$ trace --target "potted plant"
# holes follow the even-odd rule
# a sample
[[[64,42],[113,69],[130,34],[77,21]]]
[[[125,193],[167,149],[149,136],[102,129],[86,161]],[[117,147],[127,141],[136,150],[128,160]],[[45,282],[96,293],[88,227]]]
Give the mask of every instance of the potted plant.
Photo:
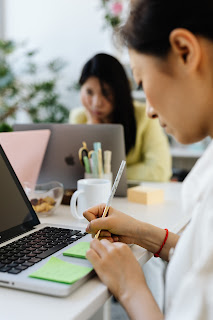
[[[32,122],[57,122],[61,123],[67,121],[69,114],[69,110],[60,100],[60,95],[58,91],[58,80],[59,82],[61,72],[65,65],[65,63],[59,59],[48,62],[45,66],[40,66],[35,62],[35,58],[37,51],[24,50],[17,59],[17,53],[20,48],[23,50],[24,45],[19,45],[12,41],[6,41],[0,40],[0,131],[8,131],[12,130],[10,125],[13,119],[15,119],[18,111],[26,112],[29,116]],[[41,78],[40,73],[45,70],[45,77]]]

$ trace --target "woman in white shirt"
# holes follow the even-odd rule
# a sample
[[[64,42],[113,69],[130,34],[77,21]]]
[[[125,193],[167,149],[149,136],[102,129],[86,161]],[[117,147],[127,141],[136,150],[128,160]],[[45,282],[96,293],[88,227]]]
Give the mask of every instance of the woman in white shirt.
[[[187,213],[192,213],[192,218],[181,237],[166,230],[141,222],[110,207],[107,218],[101,219],[96,219],[102,216],[104,205],[91,208],[83,214],[90,222],[87,227],[87,232],[94,234],[101,228],[101,241],[93,240],[90,249],[87,253],[87,257],[91,262],[100,278],[124,307],[131,319],[163,319],[180,320],[213,319],[213,142],[184,181],[182,196],[183,209]],[[131,13],[120,33],[129,49],[131,66],[135,80],[138,84],[142,83],[147,99],[147,112],[150,118],[157,118],[168,133],[174,135],[179,142],[186,144],[198,141],[208,136],[213,137],[213,0],[163,0],[135,0],[133,5]],[[127,244],[131,243],[138,244],[169,262],[166,278],[165,315],[160,311],[146,283],[144,275]]]

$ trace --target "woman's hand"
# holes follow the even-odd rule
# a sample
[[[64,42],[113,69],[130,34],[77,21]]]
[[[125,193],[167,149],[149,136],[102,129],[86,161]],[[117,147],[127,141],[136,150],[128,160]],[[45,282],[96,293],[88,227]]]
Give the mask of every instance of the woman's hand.
[[[90,248],[87,252],[86,256],[88,260],[92,263],[97,274],[103,283],[105,283],[113,295],[123,304],[131,297],[137,295],[143,286],[146,285],[145,279],[141,268],[130,249],[126,244],[120,243],[111,243],[104,239],[100,241],[95,239],[90,243]]]
[[[98,117],[93,115],[91,111],[86,108],[85,107],[85,111],[87,118],[87,124],[98,124],[103,123]]]
[[[94,236],[100,229],[101,231],[99,239],[105,238],[111,242],[123,242],[128,244],[132,244],[137,242],[136,237],[139,221],[121,212],[110,207],[108,213],[107,217],[101,218],[106,204],[100,204],[100,205],[90,208],[83,213],[84,217],[90,222],[87,227],[86,231]]]
[[[99,117],[95,115],[89,110],[85,108],[85,111],[87,119],[87,124],[100,124],[109,123],[113,123],[113,119],[111,113],[109,116]]]
[[[153,253],[157,252],[161,246],[165,238],[165,230],[144,222],[135,219],[111,207],[109,209],[107,217],[101,219],[106,204],[100,204],[100,205],[90,208],[83,213],[84,217],[90,222],[86,228],[86,232],[91,233],[93,238],[98,231],[101,230],[100,234],[99,239],[106,239],[112,242],[122,242],[128,244],[136,244],[144,248]],[[166,242],[161,251],[160,256],[164,260],[168,261],[169,252],[171,248],[175,248],[177,242],[180,236],[171,232],[170,232]]]

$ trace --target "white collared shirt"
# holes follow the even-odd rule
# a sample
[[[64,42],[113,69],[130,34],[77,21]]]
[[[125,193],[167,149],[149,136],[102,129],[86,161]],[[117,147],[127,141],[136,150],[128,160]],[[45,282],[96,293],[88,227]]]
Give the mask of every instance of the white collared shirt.
[[[165,296],[166,300],[165,313],[167,320],[180,320],[184,319],[189,320],[213,319],[213,141],[203,155],[198,161],[183,183],[182,192],[182,201],[183,209],[187,214],[192,212],[192,219],[181,236],[175,249],[174,253],[168,266],[166,278],[166,292]]]

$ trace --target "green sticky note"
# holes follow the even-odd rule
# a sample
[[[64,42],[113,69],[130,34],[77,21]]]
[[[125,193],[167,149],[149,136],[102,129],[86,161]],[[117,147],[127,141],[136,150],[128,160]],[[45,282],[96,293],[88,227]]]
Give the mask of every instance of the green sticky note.
[[[86,259],[86,253],[87,251],[90,247],[90,243],[88,242],[80,242],[74,246],[63,252],[63,255],[68,256],[79,258]]]
[[[55,257],[51,257],[48,262],[44,265],[38,270],[29,275],[29,277],[58,282],[62,283],[71,284],[75,282],[87,274],[92,270],[92,268],[75,265],[61,260]]]

